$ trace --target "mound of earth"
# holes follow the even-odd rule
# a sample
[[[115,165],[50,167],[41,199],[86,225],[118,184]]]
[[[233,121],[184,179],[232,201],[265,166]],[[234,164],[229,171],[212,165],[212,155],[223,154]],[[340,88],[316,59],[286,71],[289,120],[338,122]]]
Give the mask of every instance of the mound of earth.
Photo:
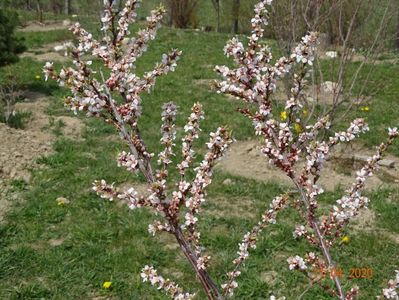
[[[73,46],[73,42],[69,40],[66,40],[55,43],[51,43],[40,46],[42,47],[28,49],[28,50],[20,55],[20,58],[30,58],[37,61],[43,62],[43,63],[48,61],[55,62],[53,61],[64,63],[72,61],[71,54],[71,50]],[[91,55],[86,54],[82,57],[87,60],[92,60],[95,58]]]
[[[53,51],[38,54],[32,51],[28,51],[20,55],[21,58],[31,58],[38,61],[43,62],[48,62],[46,61],[55,62],[53,61],[62,62],[66,62],[71,61],[69,57],[64,55],[61,53]]]
[[[43,32],[56,30],[60,30],[67,29],[71,24],[72,23],[68,20],[61,21],[57,20],[50,20],[43,23],[42,23],[35,21],[28,22],[23,28],[19,28],[18,31],[23,32]]]
[[[0,145],[0,178],[22,178],[30,173],[26,170],[31,166],[33,161],[39,157],[48,155],[51,151],[52,142],[55,138],[53,131],[54,127],[59,127],[60,133],[67,137],[75,139],[80,139],[84,124],[77,118],[67,116],[51,117],[46,114],[46,110],[50,100],[44,95],[36,93],[29,93],[25,102],[17,103],[15,107],[16,111],[25,112],[30,112],[32,117],[27,121],[25,130],[11,128],[5,125],[0,123],[0,139],[2,142]]]
[[[27,93],[26,101],[16,104],[16,111],[26,111],[31,113],[31,117],[26,123],[26,127],[24,130],[11,128],[0,122],[0,220],[8,207],[11,199],[7,189],[7,180],[12,179],[21,179],[28,183],[30,180],[30,174],[29,169],[37,166],[34,161],[41,157],[49,155],[52,151],[52,143],[56,137],[54,133],[55,129],[58,129],[58,133],[75,140],[81,139],[81,135],[84,125],[80,119],[67,116],[51,117],[46,114],[46,110],[49,103],[49,98],[44,95],[37,93]]]
[[[270,165],[267,158],[261,153],[259,143],[251,140],[252,141],[243,141],[234,143],[225,157],[219,163],[217,167],[226,172],[236,176],[241,176],[265,182],[272,182],[292,186],[290,179],[274,166]],[[321,175],[319,182],[324,189],[329,190],[333,190],[337,187],[347,188],[353,183],[357,172],[365,162],[356,158],[368,157],[374,154],[373,150],[368,150],[358,145],[346,145],[337,148],[331,153],[330,158],[326,163]],[[399,158],[389,155],[386,158],[393,162],[394,166],[390,168],[382,167],[376,175],[369,178],[367,182],[367,189],[373,189],[385,185],[392,185],[399,186]],[[298,172],[299,171],[304,162],[299,162]],[[355,156],[349,156],[345,153],[350,153]]]
[[[71,60],[71,58],[67,56],[67,49],[62,46],[66,43],[71,41],[67,41],[62,42],[46,44],[38,48],[33,48],[28,50],[20,55],[20,58],[31,58],[38,61],[45,62],[50,61],[67,62]],[[60,48],[60,50],[56,51],[57,48]]]

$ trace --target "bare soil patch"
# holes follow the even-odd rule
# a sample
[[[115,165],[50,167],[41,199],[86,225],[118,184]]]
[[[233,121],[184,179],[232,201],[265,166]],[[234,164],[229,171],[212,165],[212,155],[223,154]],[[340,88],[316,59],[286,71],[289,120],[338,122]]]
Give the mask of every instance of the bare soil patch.
[[[79,119],[65,116],[57,117],[52,119],[46,114],[46,110],[49,103],[49,98],[42,94],[30,92],[26,94],[26,101],[16,104],[16,111],[27,111],[31,113],[31,118],[27,122],[25,130],[11,128],[0,122],[0,218],[3,216],[9,207],[11,199],[7,191],[7,180],[12,179],[22,179],[28,184],[30,180],[30,175],[29,168],[39,167],[35,162],[39,157],[46,156],[52,153],[52,143],[56,137],[53,132],[54,125],[59,124],[61,133],[66,137],[72,138],[76,140],[81,138],[81,133],[84,128],[84,124]]]
[[[57,239],[50,239],[48,242],[50,246],[55,247],[60,246],[65,242],[65,238],[61,238]]]
[[[20,55],[21,58],[31,58],[38,61],[44,62],[51,61],[66,62],[71,60],[71,58],[66,55],[67,49],[65,48],[58,51],[55,50],[55,47],[60,47],[64,45],[64,43],[68,43],[71,41],[66,40],[65,41],[61,41],[56,43],[52,43],[46,44],[38,48],[32,48],[25,52]]]
[[[235,142],[228,153],[218,164],[218,168],[226,172],[236,176],[241,176],[265,182],[272,182],[292,186],[291,180],[279,170],[268,163],[268,159],[260,152],[259,142],[251,141]],[[324,189],[329,190],[333,190],[339,186],[346,188],[350,186],[354,181],[356,170],[361,168],[362,162],[352,160],[352,158],[347,156],[346,153],[357,154],[365,156],[369,156],[374,154],[373,150],[369,150],[357,145],[337,147],[326,163],[319,182]],[[399,158],[389,155],[386,158],[395,162],[395,166],[392,168],[381,167],[379,172],[374,176],[368,179],[367,185],[368,189],[372,189],[387,185],[392,185],[399,186]]]
[[[385,229],[379,228],[376,223],[376,219],[377,217],[375,212],[371,209],[362,209],[359,214],[353,220],[350,226],[355,232],[362,232],[376,234],[393,242],[399,244],[399,234],[390,232]]]
[[[28,22],[25,27],[17,29],[19,30],[17,31],[24,32],[43,32],[57,30],[61,30],[66,29],[70,26],[70,22],[61,21],[57,20],[50,20],[43,23],[42,23],[35,21]]]
[[[245,198],[237,198],[233,197],[231,198],[219,197],[208,200],[213,202],[212,204],[216,205],[217,209],[210,209],[205,211],[205,214],[220,218],[225,217],[232,217],[250,219],[256,218],[258,215],[255,207],[252,203],[251,199]],[[229,206],[228,210],[224,209]]]
[[[40,46],[42,47],[28,49],[28,50],[20,55],[20,58],[30,58],[44,63],[48,61],[53,62],[55,61],[63,63],[70,62],[72,61],[70,54],[73,47],[73,42],[70,40],[60,41],[55,43],[51,43]],[[92,55],[86,54],[82,57],[87,60],[93,60],[94,58]]]
[[[218,80],[212,79],[196,79],[192,81],[193,84],[198,86],[207,88],[212,90],[216,90],[216,87],[215,82]]]
[[[398,64],[399,62],[399,58],[381,59],[379,58],[367,57],[363,54],[356,52],[354,52],[349,59],[349,62],[365,62],[365,63],[378,65],[385,64]],[[317,57],[323,60],[333,60],[335,59],[338,63],[341,59],[342,58],[338,57],[342,55],[343,49],[339,47],[338,48],[330,50],[330,51],[322,48],[317,50]],[[334,53],[337,57],[330,57],[327,53],[329,52],[330,54]]]
[[[29,51],[24,53],[19,57],[24,58],[31,58],[38,61],[43,62],[48,62],[46,61],[54,62],[52,61],[65,62],[70,61],[70,58],[66,56],[61,53],[53,51],[44,53],[37,54],[31,51]]]
[[[266,283],[271,286],[274,286],[279,277],[277,272],[273,270],[269,271],[266,271],[261,273],[260,276],[260,280]]]

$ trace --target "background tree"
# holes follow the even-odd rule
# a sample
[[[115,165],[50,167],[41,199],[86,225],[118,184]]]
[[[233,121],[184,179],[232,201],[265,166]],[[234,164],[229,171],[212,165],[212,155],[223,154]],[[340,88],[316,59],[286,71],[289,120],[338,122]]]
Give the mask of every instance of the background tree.
[[[71,0],[64,0],[64,13],[65,15],[69,15],[70,14],[71,6]]]
[[[239,25],[240,7],[240,0],[233,0],[232,17],[233,15],[232,32],[236,34],[237,34],[239,29]]]
[[[399,50],[399,6],[397,9],[397,19],[396,34],[396,42],[395,40],[396,49]]]
[[[195,15],[195,11],[198,5],[199,1],[197,0],[167,0],[167,3],[170,14],[170,25],[174,26],[178,28],[187,28],[193,23]]]
[[[27,49],[22,42],[22,39],[16,37],[14,33],[15,29],[18,24],[18,17],[17,13],[10,11],[0,10],[0,67],[18,61],[18,55]]]
[[[216,29],[217,32],[220,32],[220,0],[212,0],[212,3],[215,9],[216,13],[217,22]]]

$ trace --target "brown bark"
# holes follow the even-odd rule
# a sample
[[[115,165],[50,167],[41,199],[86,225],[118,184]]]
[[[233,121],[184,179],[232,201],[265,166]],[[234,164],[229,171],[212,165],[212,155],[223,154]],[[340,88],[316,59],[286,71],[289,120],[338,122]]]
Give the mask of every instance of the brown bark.
[[[240,4],[240,0],[232,0],[234,1],[233,4],[232,17],[233,15],[232,32],[236,34],[237,34],[239,29],[239,22]]]
[[[213,5],[215,9],[217,16],[217,22],[216,31],[219,32],[220,32],[220,0],[212,0]]]
[[[167,3],[169,7],[170,15],[170,24],[178,28],[187,28],[193,20],[195,11],[199,2],[198,0],[168,0]]]
[[[70,12],[71,4],[71,0],[64,0],[64,13],[65,15],[69,15],[71,11]]]
[[[397,19],[396,34],[395,38],[397,39],[395,41],[396,49],[399,50],[399,6],[397,9]]]

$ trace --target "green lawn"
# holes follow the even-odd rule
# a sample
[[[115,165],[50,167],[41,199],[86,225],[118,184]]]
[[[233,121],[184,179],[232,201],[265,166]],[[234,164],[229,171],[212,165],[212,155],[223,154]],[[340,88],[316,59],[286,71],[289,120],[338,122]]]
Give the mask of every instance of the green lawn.
[[[190,292],[199,291],[199,285],[190,273],[190,268],[172,240],[164,235],[153,238],[147,232],[147,227],[153,218],[146,210],[130,211],[113,203],[105,202],[89,190],[94,180],[103,178],[118,185],[126,182],[141,184],[144,179],[135,177],[116,166],[115,158],[117,153],[125,148],[121,141],[109,137],[116,136],[113,128],[94,119],[83,119],[87,126],[83,141],[77,141],[59,137],[54,144],[54,155],[38,160],[45,168],[34,170],[31,184],[27,185],[20,181],[11,182],[14,189],[20,191],[23,201],[17,201],[0,228],[0,299],[90,299],[102,296],[106,299],[167,299],[147,283],[142,283],[139,274],[142,267],[147,264],[155,265],[161,275],[169,276]],[[204,86],[193,84],[193,80],[217,78],[210,65],[231,63],[223,56],[222,49],[229,36],[224,34],[204,33],[187,30],[162,29],[157,40],[150,45],[150,51],[143,56],[138,66],[139,75],[152,68],[164,52],[172,48],[183,49],[183,56],[176,72],[158,80],[155,90],[143,100],[144,111],[141,126],[150,149],[156,153],[159,149],[161,104],[173,100],[180,108],[177,124],[182,129],[193,102],[201,101],[207,116],[202,124],[203,134],[197,145],[202,154],[208,133],[221,125],[228,125],[237,141],[253,136],[251,124],[234,110],[239,106]],[[285,187],[257,182],[216,172],[213,184],[209,187],[205,212],[200,224],[204,244],[213,258],[212,275],[222,284],[225,272],[230,271],[238,243],[246,231],[253,226],[275,195],[285,191]],[[348,276],[350,268],[370,267],[375,271],[372,279],[343,279],[346,288],[357,284],[362,291],[360,299],[373,299],[399,266],[398,244],[389,239],[381,238],[380,230],[398,235],[399,189],[371,191],[371,209],[376,212],[376,229],[363,231],[347,231],[352,241],[335,249],[333,255]],[[266,299],[272,293],[294,299],[307,288],[307,279],[301,274],[289,271],[285,258],[311,250],[306,241],[298,242],[291,238],[294,225],[301,221],[294,210],[287,210],[278,217],[278,224],[265,230],[256,250],[243,269],[243,274],[238,280],[240,287],[235,299]],[[367,117],[372,132],[360,138],[366,145],[374,145],[385,139],[386,126],[398,126],[399,118],[395,108],[399,103],[399,65],[378,65],[372,78],[377,84],[389,77],[389,84],[372,101],[370,113],[354,111],[348,119],[356,115]],[[0,70],[0,78],[10,71],[17,75],[20,81],[26,88],[51,95],[53,101],[48,111],[49,115],[71,115],[63,107],[62,100],[68,92],[59,88],[52,82],[35,81],[34,75],[41,73],[42,64],[29,59],[22,59],[19,63]],[[25,34],[29,47],[60,40],[60,33]],[[316,287],[307,292],[303,299],[331,299],[324,290]],[[319,202],[331,205],[340,195],[340,191],[325,193]],[[56,197],[67,197],[71,202],[63,207],[56,204]],[[109,291],[102,288],[103,281],[113,281]],[[399,155],[399,146],[397,142],[391,149],[392,154]],[[222,185],[225,178],[233,178],[234,185]],[[229,211],[230,203],[237,207],[237,212]],[[54,241],[63,241],[60,245],[54,247]],[[198,299],[205,299],[201,293]]]

